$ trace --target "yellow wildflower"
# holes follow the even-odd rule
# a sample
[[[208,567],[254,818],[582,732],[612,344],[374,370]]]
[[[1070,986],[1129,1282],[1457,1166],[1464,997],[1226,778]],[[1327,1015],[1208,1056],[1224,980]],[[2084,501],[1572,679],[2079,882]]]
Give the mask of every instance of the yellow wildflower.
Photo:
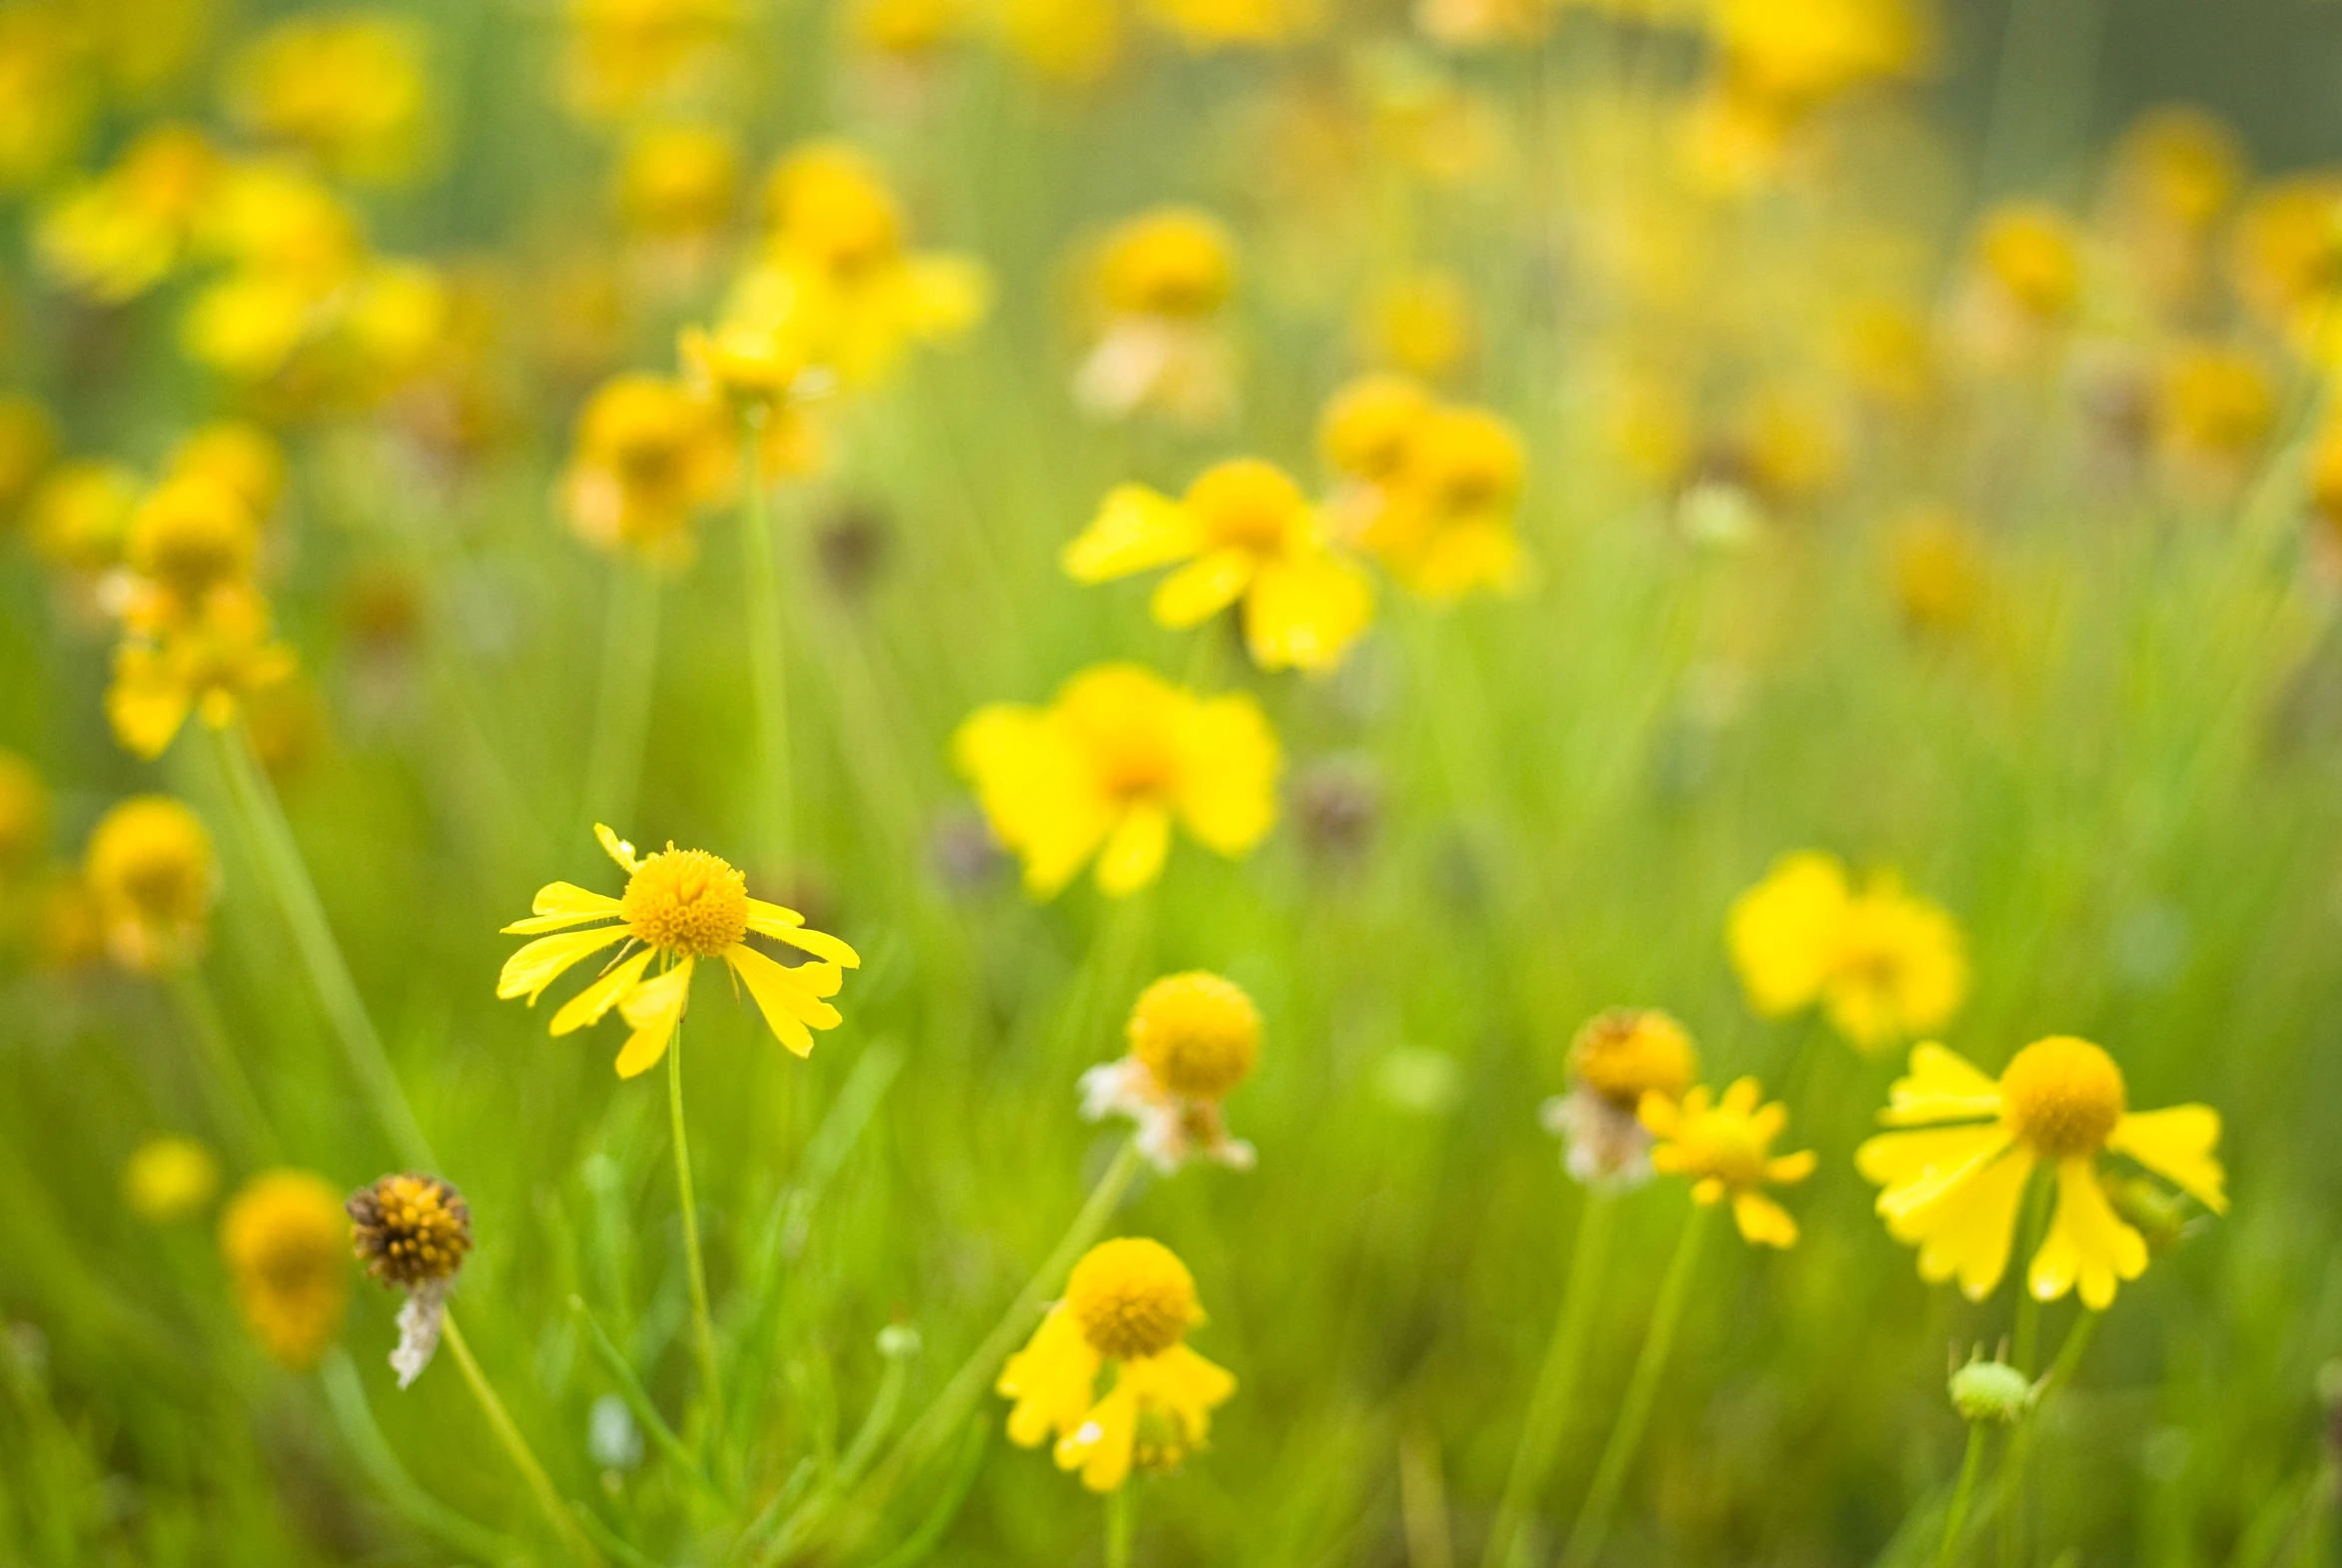
[[[259,526],[248,499],[228,483],[203,471],[184,471],[151,489],[131,516],[124,560],[131,576],[120,611],[126,624],[139,631],[159,634],[199,620],[216,594],[246,588],[258,558]]]
[[[933,53],[967,26],[969,8],[958,0],[855,0],[846,13],[853,38],[871,51],[896,60],[912,61]]]
[[[1380,502],[1358,534],[1358,542],[1410,590],[1437,602],[1451,602],[1477,589],[1511,592],[1524,583],[1529,566],[1514,521],[1526,464],[1524,448],[1511,424],[1490,409],[1445,405],[1432,410],[1413,430],[1400,467],[1381,488]]]
[[[642,128],[631,136],[621,157],[616,177],[615,203],[622,223],[630,233],[661,239],[687,239],[713,235],[724,227],[735,207],[741,178],[741,152],[737,138],[719,125],[671,121]]]
[[[246,43],[229,69],[229,105],[234,118],[258,139],[300,147],[337,175],[364,180],[392,181],[414,172],[429,101],[422,36],[411,24],[385,14],[350,11],[296,16],[275,24]]]
[[[588,119],[615,120],[657,101],[685,98],[721,67],[748,20],[745,0],[568,0],[564,7],[570,36],[565,80],[570,106]]]
[[[1712,30],[1736,90],[1795,109],[1811,106],[1871,82],[1913,75],[1924,62],[1928,40],[1909,0],[1804,0],[1787,6],[1772,0],[1719,0]]]
[[[592,394],[579,418],[574,452],[561,481],[561,497],[570,525],[581,538],[606,552],[632,551],[658,564],[673,565],[688,561],[692,552],[691,522],[694,515],[731,494],[737,466],[736,439],[720,402],[680,382],[644,374],[626,374],[609,379]]]
[[[1120,224],[1101,241],[1091,265],[1090,287],[1099,322],[1093,345],[1076,372],[1075,399],[1094,415],[1118,419],[1148,408],[1194,427],[1219,421],[1229,412],[1234,394],[1232,352],[1219,323],[1237,277],[1234,242],[1224,227],[1206,213],[1180,206],[1145,212]]]
[[[2318,171],[2271,181],[2257,188],[2238,213],[2233,232],[2231,262],[2238,291],[2255,315],[2302,347],[2324,351],[2335,330],[2333,305],[2342,281],[2342,173]]]
[[[1881,1123],[1904,1130],[1875,1136],[1857,1154],[1858,1170],[1883,1188],[1876,1204],[1896,1239],[1919,1246],[1919,1271],[1933,1283],[1956,1277],[1963,1294],[1978,1300],[1991,1293],[2006,1268],[2024,1192],[2036,1164],[2053,1171],[2057,1202],[2047,1231],[2029,1264],[2026,1285],[2037,1300],[2053,1300],[2078,1285],[2083,1304],[2097,1311],[2111,1305],[2118,1283],[2141,1274],[2150,1252],[2144,1238],[2116,1212],[2098,1163],[2102,1154],[2120,1154],[2166,1179],[2215,1212],[2225,1212],[2224,1173],[2214,1155],[2221,1127],[2217,1112],[2196,1104],[2150,1113],[2128,1112],[2123,1076],[2106,1051],[2073,1037],[2049,1037],[2019,1050],[1996,1081],[1937,1044],[1913,1049],[1909,1076],[1895,1083]]]
[[[2232,465],[2249,459],[2273,433],[2279,411],[2274,378],[2259,358],[2244,349],[2209,342],[2190,342],[2173,351],[2160,376],[2157,401],[2158,431],[2167,451],[2178,458]]]
[[[154,974],[191,961],[205,945],[210,914],[219,892],[220,868],[210,835],[191,808],[167,796],[141,796],[120,803],[109,810],[92,832],[84,859],[84,880],[96,904],[110,956],[126,969]]]
[[[1692,1086],[1699,1069],[1698,1051],[1686,1028],[1671,1015],[1656,1009],[1612,1008],[1588,1021],[1573,1039],[1568,1056],[1569,1093],[1546,1101],[1539,1112],[1545,1128],[1565,1142],[1565,1166],[1575,1180],[1635,1185],[1649,1176],[1651,1137],[1638,1115],[1647,1094],[1677,1100]]]
[[[287,463],[282,446],[266,429],[245,419],[221,419],[197,427],[172,450],[168,470],[174,476],[199,474],[225,486],[241,498],[255,520],[265,519],[275,508],[285,487]]]
[[[1948,634],[1962,631],[1972,624],[1987,585],[1983,544],[1972,524],[1955,512],[1942,506],[1930,505],[1913,509],[1897,522],[1890,537],[1890,570],[1896,601],[1907,624],[1919,631]]]
[[[273,638],[266,598],[247,584],[225,584],[213,590],[193,613],[156,632],[134,626],[115,652],[113,683],[105,696],[108,715],[119,742],[134,753],[152,760],[165,752],[192,712],[215,730],[232,724],[246,699],[290,677],[297,663],[290,649]]]
[[[996,11],[1003,42],[1012,54],[1043,79],[1055,83],[1075,85],[1094,83],[1105,77],[1121,59],[1125,48],[1126,24],[1121,0],[1002,0]]]
[[[1795,1219],[1762,1189],[1769,1185],[1795,1184],[1814,1171],[1817,1157],[1810,1151],[1775,1157],[1769,1151],[1787,1123],[1787,1109],[1778,1102],[1761,1105],[1762,1091],[1755,1078],[1741,1078],[1715,1100],[1706,1086],[1693,1087],[1679,1102],[1656,1090],[1645,1095],[1638,1116],[1656,1141],[1649,1155],[1654,1171],[1689,1177],[1693,1200],[1706,1206],[1731,1197],[1736,1224],[1747,1242],[1785,1248],[1797,1242],[1799,1231]]]
[[[2245,178],[2245,158],[2234,132],[2216,117],[2188,106],[2168,106],[2148,112],[2126,129],[2115,149],[2112,181],[2114,200],[2189,233],[2200,234],[2210,229],[2229,209]]]
[[[1084,1117],[1093,1122],[1117,1114],[1137,1122],[1139,1147],[1165,1173],[1174,1172],[1192,1153],[1238,1170],[1250,1169],[1254,1157],[1251,1145],[1227,1137],[1220,1104],[1252,1074],[1258,1056],[1261,1021],[1256,1007],[1241,988],[1217,975],[1196,971],[1157,979],[1137,1000],[1125,1030],[1130,1050],[1124,1058],[1086,1071],[1081,1081]]]
[[[1127,895],[1155,881],[1166,861],[1173,817],[1202,845],[1230,859],[1245,854],[1266,835],[1276,813],[1274,783],[1281,764],[1278,743],[1254,699],[1241,693],[1205,698],[1131,664],[1105,664],[1071,678],[1047,708],[1001,702],[982,708],[963,723],[954,738],[955,760],[972,782],[996,836],[1024,861],[1026,890],[1037,898],[1051,898],[1095,858],[1099,888],[1111,896]]]
[[[2078,307],[2081,289],[2081,266],[2078,236],[2071,220],[2053,207],[2035,203],[2009,203],[1991,212],[1983,223],[1975,242],[1975,260],[1981,274],[2020,319],[2038,326],[2053,326],[2069,321]]]
[[[114,167],[67,192],[42,213],[34,239],[42,268],[69,289],[96,302],[117,303],[133,299],[160,283],[185,259],[217,187],[221,159],[201,132],[186,126],[165,126],[146,131],[125,150]]]
[[[25,529],[36,552],[53,567],[91,579],[120,563],[132,516],[142,490],[137,474],[124,464],[100,459],[70,459],[52,468],[27,499]]]
[[[595,981],[556,1012],[549,1029],[556,1037],[595,1024],[615,1008],[632,1031],[615,1064],[620,1078],[636,1077],[661,1061],[683,1014],[695,965],[719,957],[746,988],[770,1030],[801,1058],[813,1050],[812,1030],[835,1029],[843,1019],[825,999],[838,994],[844,969],[860,967],[859,955],[840,939],[807,928],[798,912],[748,896],[742,873],[707,851],[668,849],[643,857],[605,826],[596,825],[596,838],[629,878],[622,895],[614,898],[558,881],[538,891],[530,917],[502,928],[505,933],[538,936],[507,959],[498,979],[497,997],[534,1002],[554,980],[581,961],[614,945],[624,944]],[[754,933],[810,954],[806,962],[786,967],[746,941]]]
[[[1859,893],[1851,887],[1844,865],[1831,855],[1806,850],[1781,857],[1763,881],[1737,898],[1728,917],[1728,948],[1753,1010],[1768,1017],[1787,1016],[1819,1002],[1833,1029],[1863,1051],[1888,1047],[1940,1028],[1956,1012],[1965,996],[1969,973],[1958,928],[1940,907],[1908,894],[1890,875],[1875,876]]]
[[[1476,348],[1472,300],[1459,278],[1443,269],[1423,269],[1392,280],[1375,291],[1368,303],[1362,334],[1373,360],[1408,375],[1439,382],[1459,371]]]
[[[1137,1237],[1108,1240],[1091,1249],[1073,1268],[1064,1299],[1052,1306],[1024,1349],[1009,1357],[995,1390],[1014,1402],[1007,1429],[1017,1445],[1034,1448],[1055,1434],[1054,1457],[1060,1469],[1080,1472],[1084,1486],[1102,1494],[1120,1489],[1134,1468],[1154,1474],[1175,1470],[1188,1453],[1205,1445],[1211,1411],[1235,1393],[1235,1378],[1185,1345],[1186,1331],[1203,1320],[1188,1269],[1159,1242]],[[1096,1392],[1100,1374],[1112,1369],[1113,1384],[1103,1398]]]
[[[209,1205],[219,1189],[222,1172],[210,1149],[193,1139],[164,1135],[143,1142],[125,1163],[120,1176],[124,1203],[137,1218],[152,1224],[165,1224],[192,1218]]]
[[[338,1192],[321,1177],[306,1171],[276,1170],[255,1176],[231,1200],[221,1219],[221,1244],[241,1312],[269,1355],[295,1371],[313,1366],[341,1325],[351,1290],[347,1257],[350,1229]]]

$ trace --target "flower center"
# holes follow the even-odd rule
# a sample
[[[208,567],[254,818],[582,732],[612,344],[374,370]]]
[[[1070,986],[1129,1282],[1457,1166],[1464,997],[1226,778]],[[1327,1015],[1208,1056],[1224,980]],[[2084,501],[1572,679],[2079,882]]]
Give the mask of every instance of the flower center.
[[[1754,1126],[1746,1116],[1712,1113],[1687,1124],[1679,1141],[1695,1175],[1716,1177],[1735,1190],[1760,1186],[1766,1178],[1766,1147],[1756,1136]]]
[[[1166,1091],[1184,1100],[1220,1101],[1252,1072],[1258,1051],[1261,1018],[1248,996],[1230,981],[1208,973],[1194,972],[1158,979],[1140,998],[1126,1027],[1131,1051]]]
[[[1177,1343],[1197,1316],[1191,1275],[1175,1255],[1156,1241],[1134,1237],[1107,1241],[1094,1248],[1076,1266],[1068,1282],[1067,1302],[1088,1343],[1102,1355],[1121,1361],[1156,1356]]]
[[[2125,1112],[2125,1086],[2119,1069],[2101,1047],[2073,1037],[2051,1037],[2026,1046],[2011,1060],[1999,1079],[2006,1121],[2017,1137],[2046,1159],[2062,1159],[2093,1154],[2100,1150]]]
[[[1646,1092],[1656,1092],[1673,1099],[1680,1098],[1697,1073],[1697,1051],[1684,1027],[1671,1016],[1658,1010],[1617,1008],[1597,1016],[1582,1028],[1570,1048],[1568,1070],[1574,1079],[1617,1106],[1632,1112]]]
[[[452,1276],[471,1245],[468,1206],[452,1187],[432,1177],[409,1175],[388,1176],[351,1196],[346,1207],[353,1222],[356,1252],[377,1279],[409,1286]]]
[[[1307,502],[1293,482],[1274,466],[1257,460],[1241,459],[1219,464],[1198,477],[1189,490],[1187,501],[1212,543],[1267,554],[1281,549],[1306,512]]]
[[[740,943],[747,933],[747,898],[744,875],[720,858],[701,850],[670,849],[649,856],[629,880],[621,900],[621,914],[635,940],[664,953],[712,957]]]

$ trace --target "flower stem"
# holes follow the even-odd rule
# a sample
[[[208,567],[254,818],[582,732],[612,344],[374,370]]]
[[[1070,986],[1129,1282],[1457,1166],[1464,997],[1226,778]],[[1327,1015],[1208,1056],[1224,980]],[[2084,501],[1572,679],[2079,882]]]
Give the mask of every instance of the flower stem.
[[[1590,1185],[1583,1206],[1554,1329],[1534,1388],[1483,1560],[1483,1568],[1509,1568],[1526,1558],[1521,1532],[1531,1500],[1546,1481],[1575,1387],[1591,1322],[1595,1279],[1603,1270],[1614,1226],[1615,1204],[1608,1188]]]
[[[422,1490],[402,1466],[373,1416],[361,1377],[346,1351],[337,1346],[330,1351],[319,1371],[329,1406],[350,1449],[372,1477],[379,1491],[415,1525],[439,1540],[441,1544],[480,1562],[499,1563],[511,1560],[517,1553],[515,1544],[460,1514]]]
[[[1108,1494],[1105,1500],[1106,1526],[1106,1568],[1130,1568],[1134,1533],[1132,1485],[1127,1481]]]
[[[1687,1219],[1652,1312],[1646,1335],[1616,1419],[1562,1560],[1563,1568],[1587,1568],[1600,1554],[1630,1465],[1647,1424],[1688,1295],[1709,1217],[1709,1205],[1695,1205]]]
[[[474,1358],[452,1312],[442,1316],[442,1334],[497,1439],[521,1475],[541,1512],[575,1559],[594,1568],[604,1568],[605,1559],[584,1534]]]
[[[668,1047],[668,1077],[670,1122],[694,1323],[696,1354],[711,1417],[710,1446],[719,1441],[724,1425],[724,1403],[715,1350],[715,1341],[696,1214],[694,1190],[683,1106],[681,1055],[682,1030],[679,1021]]]
[[[2041,1243],[2054,1191],[2054,1172],[2045,1172],[2035,1176],[2027,1195],[2018,1258],[2020,1272],[2011,1363],[2021,1374],[2032,1375],[2037,1346],[2041,1302],[2032,1293],[2029,1276],[2030,1260]],[[2016,1568],[2027,1560],[2030,1458],[2032,1421],[2029,1417],[2012,1428],[2001,1460],[2004,1477],[2000,1515],[1999,1560],[2002,1568]]]
[[[794,803],[783,620],[763,451],[765,411],[753,404],[746,417],[745,464],[747,474],[741,514],[749,664],[758,731],[758,772],[753,793],[758,852],[770,874],[786,873],[792,848]]]
[[[598,706],[585,777],[582,814],[588,822],[607,822],[624,829],[635,811],[655,686],[660,634],[661,584],[649,568],[623,562],[616,571],[608,595]]]
[[[239,726],[210,730],[229,794],[265,880],[270,884],[353,1073],[369,1097],[399,1159],[416,1170],[437,1170],[439,1165],[418,1125],[365,1007],[277,797],[256,762],[246,732]]]
[[[1958,1479],[1946,1516],[1945,1530],[1936,1560],[1936,1568],[1952,1568],[1956,1559],[1957,1549],[1980,1469],[1985,1440],[1985,1426],[1978,1423],[1970,1425]]]
[[[200,968],[188,964],[171,971],[167,981],[203,1059],[205,1089],[226,1134],[243,1152],[271,1164],[281,1157],[271,1121],[234,1048],[216,1000]]]

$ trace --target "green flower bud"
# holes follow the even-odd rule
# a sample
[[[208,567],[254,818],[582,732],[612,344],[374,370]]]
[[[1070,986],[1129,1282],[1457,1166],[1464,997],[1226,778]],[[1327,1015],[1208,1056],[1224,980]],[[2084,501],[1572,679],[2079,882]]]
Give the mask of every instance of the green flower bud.
[[[2037,1393],[2027,1376],[2002,1361],[1973,1358],[1952,1373],[1949,1382],[1949,1394],[1959,1415],[1968,1423],[2010,1425],[2021,1419],[2032,1407]]]

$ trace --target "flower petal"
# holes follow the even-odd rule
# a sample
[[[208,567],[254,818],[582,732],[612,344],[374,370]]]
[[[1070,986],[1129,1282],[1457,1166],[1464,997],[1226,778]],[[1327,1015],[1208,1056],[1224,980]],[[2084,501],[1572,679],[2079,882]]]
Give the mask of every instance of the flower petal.
[[[1355,563],[1328,550],[1320,549],[1262,564],[1244,599],[1244,630],[1250,655],[1261,670],[1292,668],[1322,673],[1335,668],[1374,619],[1374,597],[1370,579]]]
[[[2189,1105],[2161,1111],[2126,1115],[2117,1125],[2105,1146],[2172,1181],[2217,1214],[2227,1210],[2223,1168],[2213,1154],[2221,1132],[2221,1116],[2209,1106]]]
[[[748,929],[769,936],[777,936],[783,931],[804,926],[804,917],[799,912],[771,902],[750,898],[748,902]]]
[[[1892,1224],[1942,1198],[1980,1173],[2008,1148],[2013,1135],[1998,1122],[1971,1126],[1883,1134],[1866,1141],[1856,1152],[1856,1168],[1866,1178],[1883,1185],[1875,1207]]]
[[[597,840],[603,849],[617,865],[631,875],[641,869],[641,862],[630,842],[618,838],[614,831],[604,824],[596,823],[593,829]]]
[[[1061,1437],[1053,1454],[1060,1469],[1080,1469],[1084,1487],[1101,1494],[1116,1491],[1126,1482],[1131,1466],[1139,1416],[1137,1390],[1128,1381],[1121,1382],[1091,1410],[1076,1430]]]
[[[747,987],[768,1026],[788,1049],[800,1057],[809,1055],[814,1044],[808,1029],[833,1029],[843,1021],[838,1011],[819,999],[805,979],[764,954],[741,943],[725,951],[723,957]]]
[[[1746,1190],[1735,1195],[1733,1208],[1735,1220],[1742,1235],[1751,1245],[1768,1245],[1785,1249],[1795,1244],[1799,1236],[1798,1224],[1785,1208],[1761,1192]]]
[[[695,961],[686,957],[676,966],[634,988],[619,1004],[621,1014],[634,1031],[620,1052],[615,1065],[620,1079],[632,1079],[654,1067],[665,1055],[685,1006]]]
[[[1066,546],[1060,560],[1065,571],[1079,582],[1096,583],[1191,557],[1201,543],[1189,510],[1171,498],[1141,484],[1123,484],[1110,491],[1090,525]]]
[[[1110,834],[1098,862],[1096,875],[1100,889],[1112,897],[1126,896],[1153,882],[1160,874],[1168,853],[1171,821],[1167,809],[1154,803],[1139,803],[1128,807]]]
[[[2109,1307],[2116,1293],[2116,1281],[2136,1278],[2147,1265],[2147,1250],[2142,1236],[2114,1213],[2089,1157],[2062,1160],[2057,1169],[2058,1199],[2047,1235],[2031,1261],[2027,1278],[2032,1295],[2040,1301],[2055,1300],[2078,1283],[2082,1304],[2096,1311]]]
[[[1998,1117],[2002,1100],[1997,1084],[1966,1061],[1932,1041],[1913,1048],[1908,1076],[1897,1081],[1891,1089],[1890,1105],[1878,1118],[1885,1126],[1908,1127],[1942,1122]]]
[[[803,926],[762,933],[809,954],[829,965],[844,968],[860,968],[861,962],[858,953],[850,946],[836,937]]]
[[[549,1033],[557,1037],[597,1023],[632,991],[655,955],[655,950],[646,948],[619,963],[566,1003],[553,1017]]]
[[[1189,834],[1220,856],[1234,857],[1247,852],[1267,834],[1276,817],[1276,779],[1283,763],[1278,742],[1257,702],[1249,694],[1238,693],[1206,700],[1195,707],[1180,739],[1180,768],[1175,790],[1177,814]]]
[[[501,928],[502,934],[531,934],[559,930],[591,920],[616,918],[622,910],[621,900],[564,882],[555,882],[539,890],[532,903],[532,916]]]
[[[496,995],[501,1001],[524,996],[531,1005],[553,980],[587,956],[622,939],[628,934],[625,925],[545,936],[522,947],[506,960],[498,979]]]
[[[1008,1419],[1008,1435],[1019,1447],[1036,1447],[1049,1436],[1070,1434],[1079,1428],[1090,1411],[1094,1386],[1103,1361],[1098,1352],[1088,1344],[1070,1308],[1061,1302],[1050,1309],[1026,1346],[1008,1359],[995,1385],[995,1392],[1016,1401]]]
[[[1253,579],[1259,560],[1250,550],[1224,546],[1207,553],[1166,578],[1158,587],[1151,601],[1152,614],[1161,625],[1173,628],[1193,627],[1238,599]]]

